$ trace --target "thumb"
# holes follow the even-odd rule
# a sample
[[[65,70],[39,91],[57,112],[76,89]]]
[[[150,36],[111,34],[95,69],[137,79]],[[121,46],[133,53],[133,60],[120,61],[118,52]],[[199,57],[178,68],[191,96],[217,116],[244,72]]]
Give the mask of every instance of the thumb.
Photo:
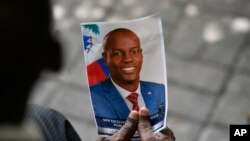
[[[140,108],[139,114],[139,118],[138,129],[141,140],[142,141],[153,141],[155,140],[153,130],[152,132],[152,127],[150,123],[150,117],[149,112],[146,108],[142,107],[143,108]]]
[[[136,111],[131,111],[129,115],[127,120],[124,125],[117,133],[112,136],[112,140],[126,141],[131,139],[137,129],[138,121],[139,113]]]

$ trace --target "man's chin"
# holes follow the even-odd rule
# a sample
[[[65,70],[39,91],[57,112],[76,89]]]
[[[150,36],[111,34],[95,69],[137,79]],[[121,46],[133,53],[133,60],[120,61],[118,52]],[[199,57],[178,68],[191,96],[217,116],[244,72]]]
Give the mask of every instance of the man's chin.
[[[127,78],[123,80],[124,83],[129,85],[130,84],[135,84],[133,83],[138,82],[136,80],[138,79],[132,78]]]
[[[136,81],[128,80],[124,80],[124,84],[130,85],[134,83]]]

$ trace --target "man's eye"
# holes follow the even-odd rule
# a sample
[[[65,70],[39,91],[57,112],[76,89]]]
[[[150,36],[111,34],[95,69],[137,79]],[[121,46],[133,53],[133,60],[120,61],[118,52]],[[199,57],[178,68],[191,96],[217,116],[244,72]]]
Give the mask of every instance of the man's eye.
[[[142,50],[138,48],[139,49],[135,49],[131,50],[131,53],[135,55],[138,54],[142,52]]]
[[[112,56],[122,56],[122,53],[118,51],[114,51],[113,53],[112,51]]]

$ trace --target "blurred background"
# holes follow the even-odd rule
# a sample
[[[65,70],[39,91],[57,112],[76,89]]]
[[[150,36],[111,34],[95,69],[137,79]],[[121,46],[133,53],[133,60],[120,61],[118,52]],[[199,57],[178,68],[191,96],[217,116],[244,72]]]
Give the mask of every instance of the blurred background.
[[[29,102],[48,106],[62,112],[71,122],[81,137],[85,141],[94,141],[97,137],[95,124],[91,107],[90,98],[88,92],[81,38],[81,30],[80,23],[85,22],[110,21],[117,21],[128,20],[145,16],[160,12],[162,20],[166,52],[167,72],[168,78],[169,102],[167,124],[174,131],[177,141],[229,141],[229,124],[249,124],[250,116],[250,4],[250,0],[69,0],[52,0],[53,5],[54,29],[55,36],[59,39],[63,48],[64,64],[61,72],[57,74],[50,72],[44,72],[34,88]]]

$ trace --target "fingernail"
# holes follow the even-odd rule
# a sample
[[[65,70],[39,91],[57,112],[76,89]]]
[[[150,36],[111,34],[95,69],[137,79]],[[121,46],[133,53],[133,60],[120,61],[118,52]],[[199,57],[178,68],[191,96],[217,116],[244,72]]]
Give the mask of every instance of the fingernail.
[[[138,114],[139,115],[137,111],[134,110],[130,112],[129,117],[129,118],[136,119],[138,118]]]
[[[140,114],[144,116],[148,116],[149,115],[149,111],[145,108],[144,107],[140,108]]]

